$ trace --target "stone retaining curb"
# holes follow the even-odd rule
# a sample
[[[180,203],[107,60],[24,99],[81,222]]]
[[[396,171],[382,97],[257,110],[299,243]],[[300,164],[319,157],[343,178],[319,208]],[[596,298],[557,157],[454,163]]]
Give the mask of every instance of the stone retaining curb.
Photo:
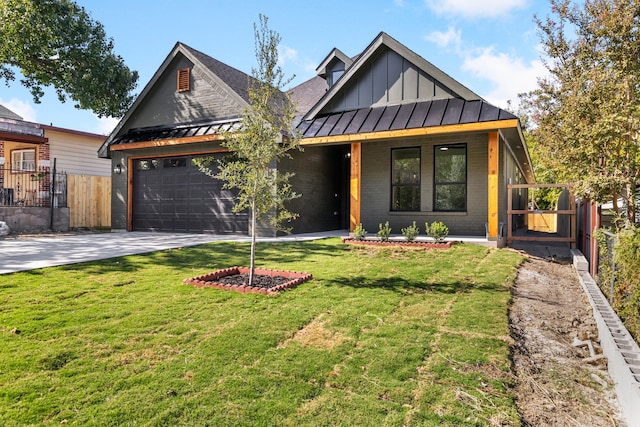
[[[640,348],[610,305],[605,297],[588,271],[588,264],[583,254],[578,250],[572,248],[571,253],[573,265],[577,272],[579,280],[591,304],[598,331],[601,346],[605,355],[608,359],[608,371],[615,384],[615,388],[622,411],[629,427],[640,426]]]

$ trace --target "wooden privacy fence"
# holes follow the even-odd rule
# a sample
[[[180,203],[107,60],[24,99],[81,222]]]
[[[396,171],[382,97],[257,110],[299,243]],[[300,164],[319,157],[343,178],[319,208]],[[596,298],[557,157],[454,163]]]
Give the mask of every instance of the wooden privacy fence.
[[[69,227],[74,228],[107,228],[111,227],[111,177],[80,175],[69,174],[67,180],[68,205],[70,212],[70,222]]]

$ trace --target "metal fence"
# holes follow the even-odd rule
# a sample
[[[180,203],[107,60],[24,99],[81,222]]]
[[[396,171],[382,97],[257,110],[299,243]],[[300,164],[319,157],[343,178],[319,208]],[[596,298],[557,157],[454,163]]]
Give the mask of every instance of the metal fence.
[[[617,240],[617,236],[610,232],[602,230],[602,232],[605,236],[605,247],[601,249],[600,253],[605,252],[607,257],[600,256],[598,259],[598,280],[601,290],[607,297],[610,302],[612,302],[615,290],[615,275],[616,271],[615,248]]]
[[[48,168],[41,168],[30,170],[6,168],[0,168],[0,206],[27,207],[67,207],[67,176],[65,172],[52,171]]]

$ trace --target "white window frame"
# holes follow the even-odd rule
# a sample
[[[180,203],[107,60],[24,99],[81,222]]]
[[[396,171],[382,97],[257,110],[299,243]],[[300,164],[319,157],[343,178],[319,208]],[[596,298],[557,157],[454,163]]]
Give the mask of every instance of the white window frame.
[[[18,149],[11,151],[11,167],[14,172],[32,172],[36,171],[36,149]],[[33,159],[25,159],[27,153],[31,153]]]

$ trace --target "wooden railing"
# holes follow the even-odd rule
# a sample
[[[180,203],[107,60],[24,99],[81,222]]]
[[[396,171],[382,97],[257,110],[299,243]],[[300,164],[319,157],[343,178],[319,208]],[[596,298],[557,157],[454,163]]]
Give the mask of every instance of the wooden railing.
[[[567,184],[509,184],[507,187],[507,204],[508,208],[507,213],[507,244],[516,241],[555,242],[568,242],[574,249],[576,242],[576,204],[573,194],[569,193],[568,209],[544,210],[518,209],[513,209],[513,189],[520,189],[559,188],[568,188]],[[568,236],[551,235],[547,236],[517,236],[513,235],[513,215],[540,215],[542,214],[556,214],[558,217],[563,216],[569,216]]]

